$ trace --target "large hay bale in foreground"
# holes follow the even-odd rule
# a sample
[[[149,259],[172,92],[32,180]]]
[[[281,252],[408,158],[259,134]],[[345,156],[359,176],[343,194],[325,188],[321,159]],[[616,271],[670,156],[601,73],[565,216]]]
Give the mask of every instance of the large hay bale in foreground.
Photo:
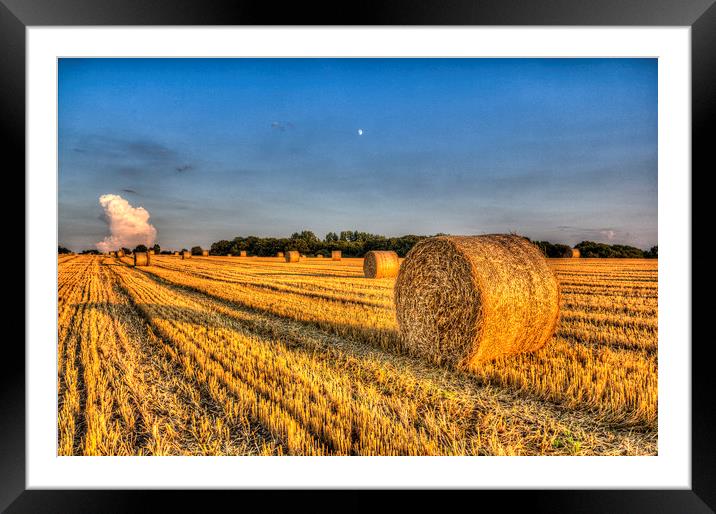
[[[247,256],[247,252],[245,250],[241,250],[239,256],[241,257],[245,257]]]
[[[209,251],[207,250],[203,250],[202,252],[202,256],[209,256]]]
[[[190,259],[192,256],[191,252],[189,251],[184,251],[181,253],[182,259]]]
[[[285,253],[285,261],[288,263],[292,263],[299,262],[300,258],[300,253],[297,251],[289,251]]]
[[[331,252],[331,256],[333,261],[340,261],[342,257],[342,255],[341,251],[337,250],[335,250]]]
[[[571,258],[579,258],[581,257],[581,253],[579,249],[577,248],[572,248],[571,254]]]
[[[364,276],[368,278],[388,278],[397,276],[400,265],[399,259],[397,253],[393,251],[370,251],[365,255],[363,264]]]
[[[284,258],[284,252],[277,252],[276,257],[279,258]]]
[[[560,299],[559,284],[539,249],[526,239],[515,235],[488,235],[484,236],[441,236],[423,240],[413,247],[402,264],[394,289],[396,315],[403,343],[410,350],[440,364],[448,364],[463,368],[477,368],[480,362],[500,356],[538,350],[552,337],[558,322]]]
[[[151,262],[151,258],[149,252],[134,252],[134,266],[149,266]]]

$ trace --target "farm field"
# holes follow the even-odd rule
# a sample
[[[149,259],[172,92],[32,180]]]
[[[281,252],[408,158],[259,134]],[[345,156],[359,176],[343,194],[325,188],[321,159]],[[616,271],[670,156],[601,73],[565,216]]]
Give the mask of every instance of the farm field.
[[[539,352],[499,358],[470,373],[432,365],[402,349],[393,310],[393,278],[364,279],[361,259],[308,259],[289,264],[278,258],[153,256],[151,266],[133,268],[131,258],[69,255],[58,258],[58,455],[653,455],[657,453],[657,387],[658,291],[656,259],[550,259],[560,283],[562,295],[561,319],[554,338]]]

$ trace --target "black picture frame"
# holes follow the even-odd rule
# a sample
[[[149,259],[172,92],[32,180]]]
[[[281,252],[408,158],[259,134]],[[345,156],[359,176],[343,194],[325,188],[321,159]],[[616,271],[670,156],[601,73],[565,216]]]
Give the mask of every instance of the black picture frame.
[[[691,26],[692,62],[692,170],[683,170],[693,179],[714,169],[709,130],[716,108],[716,0],[488,0],[420,1],[412,0],[341,2],[326,5],[294,2],[281,6],[266,1],[246,0],[204,2],[197,0],[0,0],[0,124],[7,168],[25,169],[25,31],[28,26],[103,25],[450,25]],[[692,486],[691,490],[475,491],[466,494],[479,495],[481,505],[487,507],[491,500],[507,500],[510,506],[540,512],[716,512],[716,449],[712,435],[714,377],[709,338],[692,339]],[[195,501],[225,501],[238,492],[224,491],[199,492],[183,491],[111,491],[25,490],[25,352],[21,344],[6,344],[3,355],[7,364],[2,371],[0,430],[0,508],[12,512],[118,512],[143,510],[152,501],[160,501],[164,510],[189,510]],[[240,493],[270,499],[276,501],[276,492]],[[423,495],[414,491],[410,496],[419,501]],[[694,310],[705,308],[694,301]],[[693,215],[694,225],[700,219]]]

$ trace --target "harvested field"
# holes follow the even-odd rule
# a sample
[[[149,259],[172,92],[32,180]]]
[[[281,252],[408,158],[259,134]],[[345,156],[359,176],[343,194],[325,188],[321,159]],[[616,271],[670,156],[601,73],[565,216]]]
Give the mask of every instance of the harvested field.
[[[561,315],[555,335],[539,351],[490,360],[467,372],[432,364],[401,344],[393,307],[394,278],[364,279],[362,259],[306,259],[288,264],[283,257],[244,259],[213,256],[185,259],[154,254],[149,265],[135,268],[131,257],[71,255],[58,257],[58,455],[652,455],[657,453],[657,388],[658,292],[656,260],[556,259],[548,261],[560,283],[562,298]]]

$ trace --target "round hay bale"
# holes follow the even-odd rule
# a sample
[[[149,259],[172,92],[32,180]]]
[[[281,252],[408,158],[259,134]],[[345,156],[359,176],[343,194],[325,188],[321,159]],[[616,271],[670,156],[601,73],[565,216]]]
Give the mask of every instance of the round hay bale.
[[[207,257],[205,256],[209,256],[209,251],[207,250],[203,250],[202,252],[202,256]]]
[[[151,258],[149,252],[134,252],[134,267],[141,266],[149,266],[151,263]]]
[[[316,259],[317,258],[321,259],[325,257],[321,254],[317,254],[319,255],[316,255]]]
[[[500,356],[541,349],[553,335],[559,318],[560,294],[558,282],[541,251],[526,239],[515,235],[487,235],[483,236],[443,236],[426,239],[416,244],[406,256],[394,287],[396,315],[403,344],[410,350],[439,364],[453,365],[459,368],[477,368],[480,362]]]
[[[289,251],[285,253],[285,262],[290,263],[300,262],[299,261],[300,257],[300,253],[297,251]]]
[[[192,255],[190,251],[183,251],[181,255],[182,257],[182,259],[189,259],[193,256]]]
[[[116,253],[118,258],[119,256],[120,258],[125,256],[125,254],[123,250],[118,250]]]
[[[279,258],[284,258],[284,252],[277,252],[277,253],[276,257]]]
[[[331,252],[331,256],[333,261],[340,261],[342,257],[342,255],[341,251],[337,250],[335,250]]]
[[[399,259],[397,253],[393,251],[370,251],[365,255],[363,264],[364,276],[368,278],[388,278],[397,276],[400,265]]]
[[[147,253],[150,255],[154,255],[155,253],[155,251],[150,249]]]
[[[572,248],[571,257],[572,258],[579,258],[581,257],[581,253],[579,249],[577,248]]]
[[[247,256],[247,252],[245,250],[241,250],[243,251],[240,251],[240,255],[238,256],[242,257],[246,257]]]
[[[172,254],[175,256],[179,256],[179,252],[177,251],[176,251]]]

